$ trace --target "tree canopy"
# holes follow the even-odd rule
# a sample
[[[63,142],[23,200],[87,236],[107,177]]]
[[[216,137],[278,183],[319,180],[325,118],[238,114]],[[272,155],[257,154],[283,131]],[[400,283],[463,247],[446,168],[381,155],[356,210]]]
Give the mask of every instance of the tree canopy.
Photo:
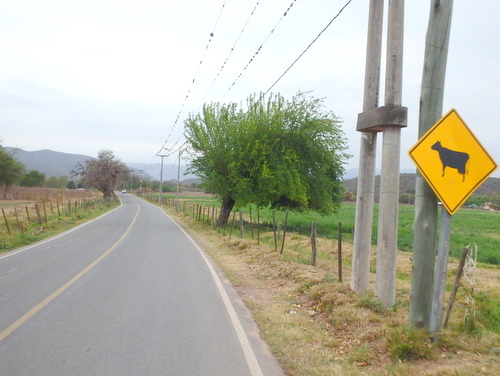
[[[258,206],[300,211],[313,210],[326,214],[336,209],[342,198],[343,186],[342,182],[343,166],[348,156],[345,152],[346,144],[339,120],[333,113],[324,110],[323,100],[309,97],[300,92],[290,100],[286,100],[280,95],[271,95],[267,100],[255,95],[248,97],[246,110],[234,103],[226,104],[214,103],[204,106],[202,113],[190,116],[185,122],[185,132],[192,154],[191,171],[203,179],[206,188],[220,196],[223,203],[218,225],[224,226],[234,205],[241,206],[252,203]]]
[[[6,198],[8,188],[20,179],[20,177],[24,170],[23,164],[16,160],[11,154],[4,150],[0,144],[0,186],[3,186],[4,190],[3,198]]]
[[[27,172],[26,172],[21,175],[19,184],[20,186],[35,187],[42,187],[45,182],[46,177],[45,174],[36,170],[31,170]]]
[[[119,160],[114,155],[112,151],[107,150],[103,150],[98,153],[98,158],[86,161],[84,165],[78,164],[73,172],[74,177],[78,175],[82,177],[84,185],[88,187],[93,187],[102,193],[105,200],[110,200],[115,196],[114,191],[120,179],[127,175],[129,172],[128,168]]]

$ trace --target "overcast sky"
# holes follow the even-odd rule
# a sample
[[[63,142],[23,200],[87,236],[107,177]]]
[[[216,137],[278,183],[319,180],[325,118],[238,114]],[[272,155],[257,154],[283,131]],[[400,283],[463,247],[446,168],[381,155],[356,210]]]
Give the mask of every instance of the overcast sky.
[[[159,163],[157,153],[166,141],[167,149],[183,143],[183,121],[190,112],[198,112],[204,102],[244,102],[249,94],[266,91],[342,8],[348,0],[14,0],[0,0],[0,138],[3,146],[17,147],[30,151],[45,149],[96,156],[99,150],[110,149],[124,162]],[[455,108],[495,161],[500,162],[500,72],[500,0],[455,0],[443,112]],[[300,91],[312,91],[311,95],[325,99],[325,106],[343,119],[343,127],[352,157],[345,168],[358,168],[360,134],[355,131],[357,116],[361,111],[365,60],[368,0],[353,0],[322,36],[271,91],[289,97]],[[406,153],[417,141],[418,113],[425,38],[431,1],[411,0],[406,2],[404,62],[403,103],[409,110],[409,126],[402,131],[401,169],[415,168]],[[247,64],[261,45],[259,53]],[[173,155],[166,163],[176,161]]]

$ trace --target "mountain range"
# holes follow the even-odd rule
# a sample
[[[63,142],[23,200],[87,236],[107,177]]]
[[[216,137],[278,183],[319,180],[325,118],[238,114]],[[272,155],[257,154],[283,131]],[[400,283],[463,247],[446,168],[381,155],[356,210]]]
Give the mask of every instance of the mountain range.
[[[64,176],[71,177],[72,173],[78,163],[84,164],[84,162],[96,158],[86,155],[65,153],[50,150],[26,151],[18,148],[6,147],[3,149],[12,154],[16,160],[22,163],[27,171],[34,170],[44,173],[47,178]],[[129,163],[123,163],[136,174],[146,180],[160,180],[160,176],[161,164]],[[163,168],[163,181],[177,180],[178,166],[173,164],[165,164]],[[186,174],[187,166],[183,165],[180,169],[180,181],[196,178],[194,174]]]
[[[64,176],[71,177],[71,172],[78,164],[95,158],[86,155],[65,153],[50,150],[26,151],[18,148],[6,147],[4,149],[15,157],[20,162],[24,165],[26,170],[36,170],[44,173],[47,177],[55,177]],[[139,176],[146,180],[160,180],[161,164],[133,163],[125,163],[134,174]],[[400,177],[400,192],[413,192],[415,185],[415,171],[406,170],[402,170]],[[489,177],[476,191],[475,194],[485,194],[500,193],[500,178]],[[357,187],[357,181],[358,169],[350,169],[345,172],[344,177],[345,185],[347,190],[355,194]],[[163,181],[177,180],[179,167],[175,164],[165,164],[163,167]],[[186,173],[188,166],[180,165],[180,181],[185,182],[193,179],[197,179],[197,175]],[[378,195],[380,176],[376,176],[376,197]],[[375,174],[381,174],[378,169]]]

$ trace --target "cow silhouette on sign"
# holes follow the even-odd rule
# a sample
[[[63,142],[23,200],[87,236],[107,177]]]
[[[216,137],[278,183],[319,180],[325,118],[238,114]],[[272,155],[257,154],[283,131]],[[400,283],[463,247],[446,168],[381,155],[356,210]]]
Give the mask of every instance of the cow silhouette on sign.
[[[459,173],[463,175],[462,181],[464,181],[466,172],[468,172],[466,167],[469,160],[469,154],[448,149],[442,146],[440,141],[437,141],[430,149],[436,150],[439,154],[440,159],[442,163],[442,177],[444,177],[446,167],[449,167],[457,169]]]

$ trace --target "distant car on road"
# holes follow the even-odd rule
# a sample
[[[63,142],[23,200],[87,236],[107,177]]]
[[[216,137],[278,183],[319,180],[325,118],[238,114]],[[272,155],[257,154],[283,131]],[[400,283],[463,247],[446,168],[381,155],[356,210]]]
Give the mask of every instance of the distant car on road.
[[[126,189],[122,189],[121,193],[124,194],[128,193],[127,192]]]

